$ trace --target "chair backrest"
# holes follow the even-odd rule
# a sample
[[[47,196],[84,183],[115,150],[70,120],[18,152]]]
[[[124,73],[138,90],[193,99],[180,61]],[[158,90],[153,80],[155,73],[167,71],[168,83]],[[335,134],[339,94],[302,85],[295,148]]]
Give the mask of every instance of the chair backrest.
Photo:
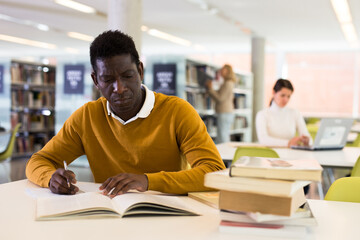
[[[333,182],[324,198],[325,200],[334,201],[353,202],[360,203],[360,177],[342,177],[344,178],[340,178]]]
[[[233,163],[243,156],[263,157],[275,158],[279,158],[279,156],[276,151],[271,148],[267,147],[263,147],[247,146],[241,146],[236,149],[232,162]]]
[[[352,169],[351,173],[351,177],[360,177],[360,155],[356,162],[353,168]]]
[[[0,161],[2,161],[8,158],[12,155],[13,149],[15,144],[16,134],[18,131],[21,125],[19,122],[12,131],[12,133],[8,144],[7,147],[4,152],[0,153]]]

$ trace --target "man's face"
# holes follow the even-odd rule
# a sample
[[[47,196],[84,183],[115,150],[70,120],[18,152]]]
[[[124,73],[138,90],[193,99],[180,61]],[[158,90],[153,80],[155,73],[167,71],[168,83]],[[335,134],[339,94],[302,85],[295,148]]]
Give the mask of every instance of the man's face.
[[[141,82],[143,78],[143,66],[141,62],[138,66],[132,61],[130,54],[120,55],[105,59],[97,59],[96,64],[97,69],[96,74],[92,72],[92,76],[94,83],[108,101],[113,112],[125,121],[130,118],[136,115],[143,103],[143,94],[141,88]]]

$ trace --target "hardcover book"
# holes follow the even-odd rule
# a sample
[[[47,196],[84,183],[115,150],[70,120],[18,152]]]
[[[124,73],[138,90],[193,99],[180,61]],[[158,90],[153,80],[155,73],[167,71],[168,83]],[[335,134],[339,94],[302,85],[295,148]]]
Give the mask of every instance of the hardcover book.
[[[260,178],[242,177],[230,177],[229,172],[229,168],[224,170],[208,173],[205,176],[204,184],[207,187],[218,189],[231,191],[261,193],[265,194],[274,195],[289,196],[293,194],[298,190],[311,183],[310,181],[280,180]]]
[[[290,160],[278,158],[252,157],[245,156],[240,158],[231,166],[230,171],[230,176],[249,177],[254,177],[274,179],[299,180],[321,181],[322,168],[318,162],[314,159],[302,159]]]
[[[223,190],[220,190],[219,203],[219,209],[242,211],[247,212],[259,212],[265,214],[271,214],[285,216],[291,216],[300,206],[306,202],[306,200],[303,189],[299,189],[291,196],[275,196],[267,195],[245,192],[235,192]]]

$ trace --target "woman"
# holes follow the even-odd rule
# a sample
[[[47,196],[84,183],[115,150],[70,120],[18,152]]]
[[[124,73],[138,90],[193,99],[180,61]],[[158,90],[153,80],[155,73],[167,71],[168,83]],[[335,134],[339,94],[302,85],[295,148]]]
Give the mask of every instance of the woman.
[[[294,90],[294,89],[290,81],[285,79],[279,79],[274,86],[273,91],[273,97],[270,103],[270,107],[258,112],[256,118],[256,127],[259,143],[270,146],[280,146],[289,147],[293,145],[309,145],[311,138],[306,126],[305,122],[299,111],[286,107]],[[299,136],[295,136],[297,132]]]
[[[235,75],[231,66],[226,63],[219,71],[220,75],[224,80],[223,84],[219,87],[221,88],[217,91],[212,90],[212,82],[208,81],[206,84],[207,89],[210,96],[215,102],[215,109],[217,117],[217,132],[216,143],[230,142],[230,130],[232,126],[234,120],[234,116],[233,112],[234,108],[234,102],[233,104],[234,95],[233,91],[235,83]]]

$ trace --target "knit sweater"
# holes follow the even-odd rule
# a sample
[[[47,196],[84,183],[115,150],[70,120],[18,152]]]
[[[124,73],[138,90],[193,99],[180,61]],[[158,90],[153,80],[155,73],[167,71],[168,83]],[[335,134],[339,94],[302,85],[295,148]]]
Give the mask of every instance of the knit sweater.
[[[108,114],[106,106],[107,100],[102,98],[84,105],[71,115],[57,135],[52,138],[39,152],[35,153],[27,163],[26,174],[29,180],[43,187],[47,187],[52,175],[57,168],[63,167],[63,161],[71,162],[78,157],[86,154],[95,182],[102,183],[107,179],[120,173],[146,174],[148,179],[148,190],[154,190],[164,192],[182,194],[192,191],[201,191],[208,190],[204,185],[204,174],[225,168],[215,145],[207,132],[206,127],[194,108],[187,102],[177,97],[155,93],[155,104],[149,116],[145,118],[139,118],[134,121],[124,125]],[[186,170],[181,170],[181,161],[183,155],[193,168]]]
[[[305,121],[299,111],[291,108],[286,107],[280,108],[274,101],[271,106],[265,109],[258,112],[256,116],[256,128],[258,139],[260,144],[271,146],[288,146],[289,140],[295,137],[297,131],[299,135],[304,135],[310,137],[310,144],[312,141],[310,135],[306,127]]]
[[[221,85],[220,89],[216,91],[212,89],[208,91],[210,96],[215,100],[215,109],[216,113],[232,113],[234,109],[234,96],[233,91],[235,83],[231,80],[225,80],[223,84]]]

